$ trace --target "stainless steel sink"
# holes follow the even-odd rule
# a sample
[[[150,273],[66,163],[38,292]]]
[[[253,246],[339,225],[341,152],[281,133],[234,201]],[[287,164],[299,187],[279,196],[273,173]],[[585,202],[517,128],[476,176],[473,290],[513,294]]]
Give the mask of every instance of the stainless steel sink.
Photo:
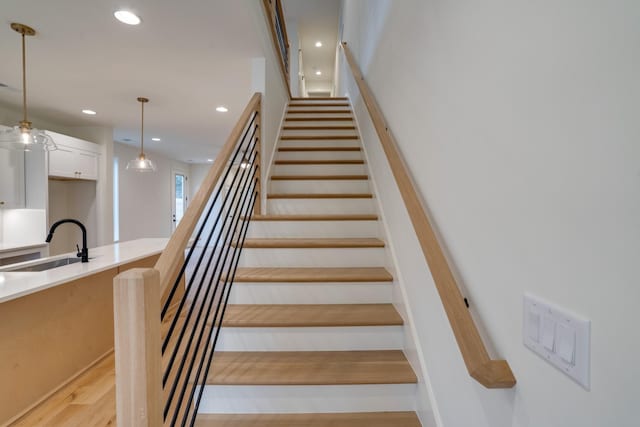
[[[38,263],[36,263],[25,266],[13,268],[10,267],[4,268],[0,271],[23,272],[38,272],[47,270],[71,264],[77,263],[81,261],[81,259],[77,257],[69,257]]]

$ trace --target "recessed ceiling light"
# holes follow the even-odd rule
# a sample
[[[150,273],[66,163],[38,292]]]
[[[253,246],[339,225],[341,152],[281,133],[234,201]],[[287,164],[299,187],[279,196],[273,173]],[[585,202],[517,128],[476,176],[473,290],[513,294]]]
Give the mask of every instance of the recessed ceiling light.
[[[322,47],[322,45],[323,45],[321,41],[317,41],[315,44],[315,47]]]
[[[119,20],[121,22],[130,25],[136,25],[140,24],[141,20],[137,15],[129,11],[125,10],[119,10],[115,12],[114,13],[115,18]]]
[[[207,159],[207,162],[213,162],[213,159]]]
[[[221,112],[228,112],[228,108],[227,108],[224,106],[218,106],[216,109],[216,111]]]
[[[153,137],[155,138],[151,138],[152,141],[159,142],[161,141],[161,138]]]
[[[319,70],[318,70],[314,73],[318,76],[322,75],[322,72]]]
[[[83,113],[87,115],[95,115],[98,114],[94,111],[89,109],[83,109],[82,112]]]

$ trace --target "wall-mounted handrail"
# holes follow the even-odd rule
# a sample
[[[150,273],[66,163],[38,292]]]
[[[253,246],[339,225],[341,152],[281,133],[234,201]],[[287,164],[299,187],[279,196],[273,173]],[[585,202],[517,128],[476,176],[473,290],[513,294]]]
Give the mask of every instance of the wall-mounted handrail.
[[[281,0],[263,0],[262,2],[268,23],[274,45],[277,51],[282,75],[286,85],[289,96],[291,99],[290,80],[290,45],[287,33],[284,14]]]
[[[371,91],[368,86],[346,42],[342,43],[344,54],[371,118],[403,199],[445,310],[468,371],[471,376],[487,388],[509,388],[515,386],[516,380],[506,360],[491,359],[465,302],[434,231],[398,146]]]
[[[256,93],[252,97],[239,119],[222,149],[215,160],[196,194],[192,199],[188,208],[166,247],[159,258],[154,267],[160,274],[161,291],[163,295],[176,276],[183,263],[184,249],[185,249],[214,189],[236,147],[236,143],[240,137],[247,123],[255,112],[259,112],[261,104],[261,93]],[[259,194],[261,190],[258,170],[258,185],[257,190]],[[256,201],[256,212],[259,212],[260,206]],[[258,156],[260,156],[260,147],[258,139]]]

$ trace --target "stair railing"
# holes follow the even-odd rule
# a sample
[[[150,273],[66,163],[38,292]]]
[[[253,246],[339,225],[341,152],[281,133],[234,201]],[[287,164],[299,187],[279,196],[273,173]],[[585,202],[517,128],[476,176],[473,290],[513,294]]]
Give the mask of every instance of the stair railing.
[[[346,42],[342,42],[342,46],[345,57],[373,123],[413,225],[417,237],[428,265],[469,374],[486,388],[509,388],[515,386],[516,380],[507,361],[491,359],[466,304],[463,296],[450,268],[449,264],[439,243],[420,197],[412,180],[405,161],[377,103],[362,74]]]
[[[290,45],[287,33],[284,14],[281,0],[262,0],[262,2],[270,31],[272,36],[272,40],[276,48],[278,55],[281,69],[290,97]]]
[[[260,128],[261,94],[255,93],[234,128],[153,269],[130,269],[114,278],[115,352],[116,368],[116,408],[118,425],[151,427],[166,426],[193,426],[213,357],[251,215],[260,210]]]

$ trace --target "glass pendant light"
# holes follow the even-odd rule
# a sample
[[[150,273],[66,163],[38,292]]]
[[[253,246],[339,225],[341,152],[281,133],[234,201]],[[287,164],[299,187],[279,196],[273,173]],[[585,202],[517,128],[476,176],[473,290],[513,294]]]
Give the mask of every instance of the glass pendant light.
[[[25,36],[33,36],[37,33],[33,28],[19,23],[11,23],[11,28],[20,34],[22,39],[22,75],[23,109],[23,120],[16,126],[10,129],[4,131],[0,131],[0,147],[15,150],[20,150],[29,151],[33,150],[48,151],[56,150],[57,148],[52,138],[44,131],[33,128],[27,114],[27,97],[26,74],[26,59]]]
[[[149,159],[145,156],[144,151],[144,104],[150,101],[149,99],[142,97],[138,97],[137,99],[141,104],[141,139],[140,137],[141,149],[140,154],[135,158],[129,161],[126,167],[127,170],[132,170],[140,172],[154,172],[156,168],[155,164]]]

